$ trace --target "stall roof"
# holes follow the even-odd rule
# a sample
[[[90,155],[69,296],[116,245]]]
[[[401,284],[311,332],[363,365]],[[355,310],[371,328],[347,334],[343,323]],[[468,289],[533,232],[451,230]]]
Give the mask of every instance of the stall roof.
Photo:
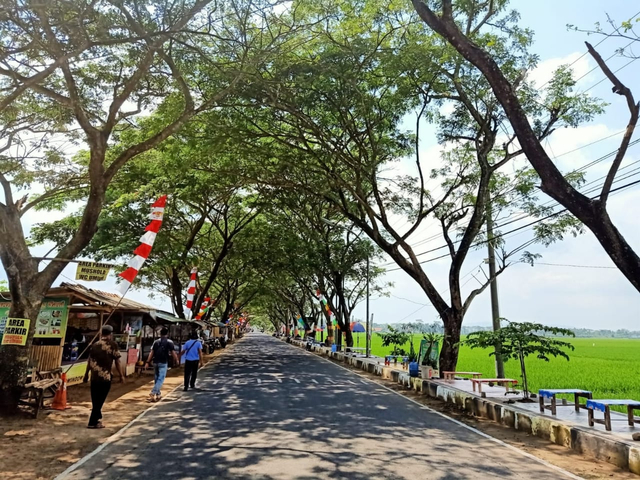
[[[117,308],[120,310],[129,310],[149,313],[156,310],[152,307],[123,297],[117,294],[89,288],[76,284],[63,283],[58,287],[52,288],[47,295],[50,296],[71,294],[92,302],[103,304],[108,307]]]
[[[192,321],[190,320],[184,319],[177,317],[171,313],[164,311],[158,310],[154,312],[154,313],[157,318],[170,322],[175,323],[192,323]]]

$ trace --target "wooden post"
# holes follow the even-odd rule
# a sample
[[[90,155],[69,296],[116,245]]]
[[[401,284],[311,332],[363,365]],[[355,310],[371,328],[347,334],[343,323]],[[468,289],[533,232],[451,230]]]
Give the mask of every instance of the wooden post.
[[[539,401],[540,411],[542,413],[544,413],[545,409],[544,402],[544,398],[541,394],[539,397]]]
[[[554,394],[551,399],[551,411],[554,416],[556,415],[557,407],[556,395]]]
[[[628,419],[629,425],[633,427],[635,422],[634,415],[634,407],[633,405],[629,405],[627,406],[628,412]]]
[[[605,427],[607,431],[611,431],[611,418],[610,409],[609,405],[606,405],[605,408]]]

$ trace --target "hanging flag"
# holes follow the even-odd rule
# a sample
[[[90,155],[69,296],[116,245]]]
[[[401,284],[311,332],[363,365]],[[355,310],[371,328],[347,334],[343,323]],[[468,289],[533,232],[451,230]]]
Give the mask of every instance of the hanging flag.
[[[140,239],[141,245],[134,250],[135,255],[128,263],[128,268],[119,274],[122,280],[116,288],[123,297],[136,277],[140,269],[148,257],[150,253],[156,237],[162,223],[167,197],[166,195],[160,197],[157,201],[152,204],[152,209],[150,217],[152,221],[145,229],[145,233]]]
[[[187,301],[186,306],[188,311],[191,311],[193,304],[193,300],[195,295],[197,279],[197,269],[195,266],[191,271],[191,275],[190,280],[187,291]]]
[[[210,299],[210,297],[205,297],[205,298],[201,306],[200,311],[196,317],[197,320],[200,320],[206,312],[208,310],[208,306]]]

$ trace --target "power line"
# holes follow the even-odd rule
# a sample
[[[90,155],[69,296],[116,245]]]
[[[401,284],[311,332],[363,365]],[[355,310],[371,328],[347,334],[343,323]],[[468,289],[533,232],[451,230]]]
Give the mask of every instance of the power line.
[[[507,235],[527,228],[559,215],[567,211],[567,207],[563,209],[542,218],[516,228],[506,232],[494,235],[494,239],[503,237]],[[639,179],[611,190],[609,194],[612,194],[640,183]],[[418,263],[421,265],[444,258],[449,256],[449,252],[445,254]],[[487,240],[483,240],[472,245],[470,249],[487,243]],[[391,272],[401,270],[401,266],[396,268],[384,270],[386,272]],[[431,250],[433,251],[448,247],[448,245],[445,245],[437,249]],[[424,252],[415,256],[422,255],[429,252]],[[595,196],[591,199],[597,198]]]
[[[601,266],[587,265],[565,264],[547,263],[539,262],[535,262],[534,265],[556,266],[561,267],[581,268],[594,269],[611,269],[618,270],[618,268],[614,266]]]

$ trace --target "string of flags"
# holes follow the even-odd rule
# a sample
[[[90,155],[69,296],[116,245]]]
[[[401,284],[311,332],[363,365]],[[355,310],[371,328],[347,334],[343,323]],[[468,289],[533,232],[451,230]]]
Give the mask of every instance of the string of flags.
[[[332,323],[335,327],[338,323],[337,320],[333,314],[329,306],[327,301],[319,289],[316,290],[316,295],[319,301],[323,307],[326,311],[328,315],[332,320]]]
[[[197,313],[196,319],[198,320],[202,319],[202,318],[208,310],[209,308],[210,297],[205,297],[204,301],[203,301],[198,314]]]
[[[129,260],[127,269],[118,275],[122,280],[117,287],[119,293],[124,296],[130,287],[142,266],[148,257],[156,238],[162,224],[167,197],[168,196],[164,195],[153,203],[150,216],[151,220],[150,224],[145,228],[145,233],[140,239],[141,244],[132,252],[136,255]]]

